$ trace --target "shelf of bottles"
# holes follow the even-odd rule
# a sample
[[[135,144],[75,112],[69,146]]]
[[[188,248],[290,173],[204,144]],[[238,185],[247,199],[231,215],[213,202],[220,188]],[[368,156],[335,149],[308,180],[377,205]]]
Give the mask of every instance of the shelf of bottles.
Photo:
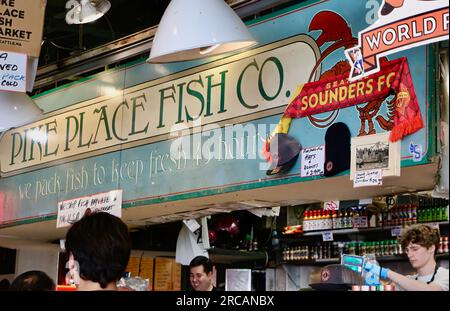
[[[417,204],[394,205],[391,209],[377,213],[368,213],[366,207],[356,207],[330,211],[324,210],[313,210],[305,211],[302,230],[304,235],[320,235],[322,231],[328,231],[333,230],[334,233],[344,233],[359,232],[360,230],[378,228],[386,229],[398,226],[405,226],[420,223],[431,223],[448,224],[448,200],[433,198],[420,200]]]
[[[407,257],[404,255],[401,244],[396,240],[383,240],[379,241],[373,241],[325,242],[318,242],[308,245],[303,245],[292,247],[286,247],[282,249],[282,263],[305,264],[339,263],[341,254],[349,254],[362,256],[366,254],[374,254],[379,261],[407,260]],[[439,246],[437,252],[437,258],[448,259],[448,236],[441,236]]]

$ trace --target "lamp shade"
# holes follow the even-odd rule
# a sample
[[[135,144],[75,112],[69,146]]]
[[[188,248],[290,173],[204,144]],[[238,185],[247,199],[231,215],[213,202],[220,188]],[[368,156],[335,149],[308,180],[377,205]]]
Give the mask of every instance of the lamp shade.
[[[231,8],[222,0],[172,0],[166,10],[161,20],[153,41],[153,44],[148,61],[151,63],[161,63],[181,61],[198,59],[220,54],[244,48],[251,46],[257,43],[250,33],[247,27]]]
[[[66,15],[66,24],[83,24],[92,22],[100,18],[110,9],[111,5],[108,0],[99,0],[95,1],[87,0],[78,0],[76,5],[74,6],[72,1],[68,1],[66,5],[66,9],[70,9]]]
[[[31,122],[37,119],[41,114],[42,116],[42,111],[28,95],[24,93],[12,92],[0,91],[0,132],[1,132],[13,127],[17,127]]]

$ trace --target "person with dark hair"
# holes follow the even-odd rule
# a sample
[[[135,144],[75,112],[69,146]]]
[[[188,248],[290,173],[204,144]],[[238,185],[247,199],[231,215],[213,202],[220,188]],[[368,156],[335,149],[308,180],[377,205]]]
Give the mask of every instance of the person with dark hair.
[[[189,265],[190,273],[190,281],[192,288],[196,291],[215,291],[218,289],[213,286],[213,279],[212,281],[213,273],[213,265],[210,259],[204,256],[197,256],[191,260]]]
[[[129,260],[131,249],[131,241],[127,226],[120,218],[105,212],[99,212],[97,213],[87,213],[69,229],[66,236],[65,245],[66,252],[69,256],[69,269],[77,284],[77,290],[83,291],[100,290],[117,290],[116,283],[123,275]]]
[[[395,283],[398,289],[410,291],[449,291],[449,270],[438,266],[436,262],[435,257],[439,244],[440,237],[438,229],[421,224],[419,225],[414,225],[406,229],[402,234],[400,238],[400,242],[412,266],[418,273],[408,276],[403,275],[373,263],[368,263],[363,267],[368,271],[378,275],[382,278],[391,280]]]
[[[10,286],[10,284],[9,280],[5,278],[6,279],[1,280],[0,283],[0,291],[8,291]]]
[[[55,291],[55,283],[45,272],[36,270],[25,272],[16,277],[10,286],[9,291]]]

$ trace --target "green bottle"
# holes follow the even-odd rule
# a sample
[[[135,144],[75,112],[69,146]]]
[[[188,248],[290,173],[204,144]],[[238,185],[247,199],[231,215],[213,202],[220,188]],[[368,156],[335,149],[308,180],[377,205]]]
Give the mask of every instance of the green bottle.
[[[448,210],[448,206],[449,205],[445,206],[442,207],[443,211],[443,213],[442,211],[443,215],[442,220],[444,221],[448,221],[448,213],[447,215]],[[448,202],[447,200],[446,202]]]

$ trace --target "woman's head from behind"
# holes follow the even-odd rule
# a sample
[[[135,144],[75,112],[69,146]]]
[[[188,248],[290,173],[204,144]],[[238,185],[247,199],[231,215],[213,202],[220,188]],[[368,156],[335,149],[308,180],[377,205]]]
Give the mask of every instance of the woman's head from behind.
[[[131,241],[126,224],[119,218],[108,213],[100,212],[86,215],[74,224],[68,231],[66,236],[65,247],[68,254],[76,261],[79,271],[81,279],[99,284],[102,289],[106,288],[110,283],[115,282],[121,278],[127,266],[131,250]]]

